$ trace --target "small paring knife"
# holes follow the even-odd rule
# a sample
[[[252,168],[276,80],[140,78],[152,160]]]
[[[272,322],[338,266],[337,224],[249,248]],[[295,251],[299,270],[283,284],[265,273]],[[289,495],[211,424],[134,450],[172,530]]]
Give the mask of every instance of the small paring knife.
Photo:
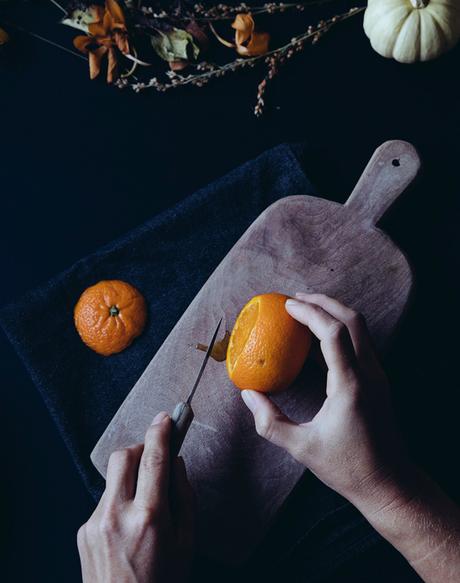
[[[176,457],[180,450],[183,442],[192,422],[194,417],[194,413],[191,406],[191,402],[198,386],[212,351],[222,322],[222,317],[218,323],[208,347],[196,380],[186,401],[178,403],[175,407],[171,417],[172,422],[171,435],[171,446],[170,444],[171,457]]]

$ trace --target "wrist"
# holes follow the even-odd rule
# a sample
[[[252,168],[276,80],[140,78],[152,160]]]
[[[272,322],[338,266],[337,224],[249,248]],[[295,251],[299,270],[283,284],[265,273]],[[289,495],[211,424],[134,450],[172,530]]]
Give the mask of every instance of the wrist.
[[[432,524],[431,509],[428,503],[432,495],[432,484],[428,477],[411,463],[411,461],[392,469],[383,469],[370,477],[366,484],[366,488],[360,488],[359,493],[349,498],[350,502],[360,511],[373,528],[402,553],[410,563],[419,560],[425,551],[425,531],[428,524]],[[420,532],[416,537],[414,530]]]
[[[396,466],[390,467],[383,466],[376,469],[364,479],[345,496],[363,515],[379,531],[391,522],[391,515],[395,513],[404,513],[413,505],[419,491],[422,477],[418,470],[411,462],[407,461]]]
[[[411,464],[407,464],[395,471],[384,472],[369,479],[366,494],[361,490],[358,494],[352,495],[349,499],[379,533],[403,555],[425,581],[457,581],[460,564],[459,542],[460,538],[460,510],[439,488],[428,476]]]

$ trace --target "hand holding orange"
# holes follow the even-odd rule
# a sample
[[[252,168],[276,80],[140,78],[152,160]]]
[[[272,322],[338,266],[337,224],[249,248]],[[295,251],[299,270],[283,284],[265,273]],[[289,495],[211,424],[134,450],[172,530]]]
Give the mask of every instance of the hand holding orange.
[[[262,392],[277,392],[285,389],[293,382],[300,372],[310,349],[312,337],[310,330],[292,318],[285,309],[285,302],[290,297],[277,293],[268,293],[253,297],[244,307],[238,316],[229,341],[226,364],[230,380],[241,390],[250,389]]]

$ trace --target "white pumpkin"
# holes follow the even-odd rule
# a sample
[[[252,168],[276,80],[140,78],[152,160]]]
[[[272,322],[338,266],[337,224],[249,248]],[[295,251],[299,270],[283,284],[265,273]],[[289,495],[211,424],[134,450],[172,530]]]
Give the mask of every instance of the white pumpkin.
[[[364,17],[364,29],[375,51],[385,57],[393,58],[400,62],[409,63],[434,59],[454,46],[460,38],[460,0],[369,0]]]

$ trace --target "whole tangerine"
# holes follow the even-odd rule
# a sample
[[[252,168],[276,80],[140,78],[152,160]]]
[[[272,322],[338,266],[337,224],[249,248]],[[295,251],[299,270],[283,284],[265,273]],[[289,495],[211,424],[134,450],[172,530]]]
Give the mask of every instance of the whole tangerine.
[[[103,280],[85,290],[80,297],[74,309],[74,322],[77,330],[83,342],[90,348],[99,354],[106,356],[120,352],[129,346],[135,338],[143,332],[147,317],[147,309],[145,300],[141,293],[132,285],[120,280]]]

